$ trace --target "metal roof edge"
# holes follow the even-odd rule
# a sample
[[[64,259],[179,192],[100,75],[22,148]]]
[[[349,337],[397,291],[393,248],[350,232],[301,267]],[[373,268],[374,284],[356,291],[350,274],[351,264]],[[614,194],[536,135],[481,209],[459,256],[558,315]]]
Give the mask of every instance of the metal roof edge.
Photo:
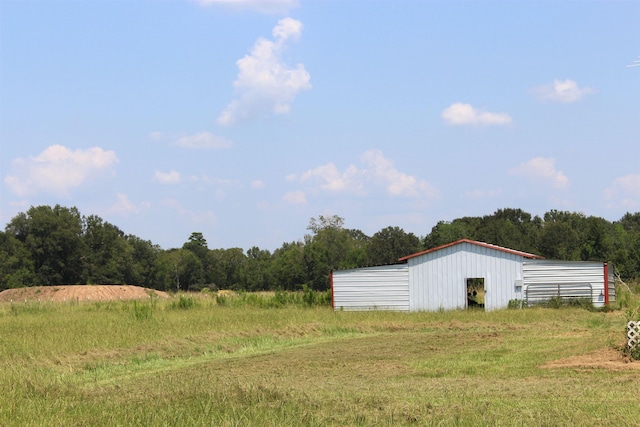
[[[463,243],[467,243],[500,251],[512,254],[521,256],[525,258],[534,259],[545,259],[544,257],[537,255],[512,249],[507,248],[495,245],[468,239],[461,239],[456,241],[443,245],[423,251],[399,258],[398,261],[402,262],[407,260],[413,258],[453,246]]]

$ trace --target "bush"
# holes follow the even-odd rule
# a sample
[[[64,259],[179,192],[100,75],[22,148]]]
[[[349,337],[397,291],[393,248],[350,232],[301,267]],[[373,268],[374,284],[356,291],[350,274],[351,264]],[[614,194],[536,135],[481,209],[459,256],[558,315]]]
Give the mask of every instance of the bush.
[[[218,293],[216,297],[216,304],[223,306],[249,306],[267,308],[280,308],[288,306],[303,306],[307,307],[320,306],[329,306],[331,303],[331,291],[323,292],[315,291],[304,285],[302,292],[292,292],[279,290],[272,294],[268,293],[262,293],[242,292],[234,295]]]
[[[156,307],[156,298],[151,298],[149,303],[145,303],[133,300],[133,311],[132,309],[133,317],[137,320],[148,320],[153,318],[154,311]]]
[[[179,295],[177,300],[172,301],[168,307],[170,309],[180,309],[185,310],[194,308],[199,306],[198,301],[193,296]]]
[[[508,302],[508,309],[517,309],[526,308],[528,303],[524,300],[517,299],[513,299]]]

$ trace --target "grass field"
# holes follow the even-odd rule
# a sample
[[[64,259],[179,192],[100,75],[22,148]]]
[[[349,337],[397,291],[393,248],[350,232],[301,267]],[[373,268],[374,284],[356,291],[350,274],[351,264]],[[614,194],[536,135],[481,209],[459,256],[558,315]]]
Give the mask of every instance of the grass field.
[[[615,347],[624,345],[625,311],[593,312],[578,308],[440,312],[434,313],[334,312],[325,307],[286,306],[281,308],[216,305],[214,299],[198,299],[192,304],[159,301],[137,302],[0,304],[0,426],[101,426],[120,425],[157,426],[442,425],[639,425],[640,362],[626,363],[616,360]]]

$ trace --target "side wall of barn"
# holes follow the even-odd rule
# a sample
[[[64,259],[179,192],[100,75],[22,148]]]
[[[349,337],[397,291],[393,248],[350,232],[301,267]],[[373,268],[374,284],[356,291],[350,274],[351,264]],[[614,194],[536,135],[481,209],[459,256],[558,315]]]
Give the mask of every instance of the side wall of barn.
[[[531,305],[548,300],[553,297],[568,298],[584,298],[591,299],[595,307],[603,307],[605,303],[605,282],[607,282],[609,303],[615,302],[615,290],[612,265],[608,268],[601,262],[558,261],[550,260],[529,260],[524,263],[523,270],[524,277],[523,282],[524,299]]]
[[[409,276],[407,263],[392,265],[334,271],[332,275],[333,306],[335,310],[372,310],[370,309],[405,311],[409,311]]]

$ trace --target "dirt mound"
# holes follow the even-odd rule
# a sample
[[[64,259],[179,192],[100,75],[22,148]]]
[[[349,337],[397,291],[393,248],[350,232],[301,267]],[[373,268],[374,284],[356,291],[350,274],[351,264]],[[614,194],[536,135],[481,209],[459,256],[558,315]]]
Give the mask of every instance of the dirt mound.
[[[640,369],[640,363],[632,360],[625,356],[619,351],[610,348],[600,350],[584,355],[566,358],[545,363],[542,368],[567,368],[590,369],[598,368],[617,371],[626,370],[636,370]]]
[[[99,301],[122,300],[148,299],[152,293],[159,297],[166,298],[170,296],[164,292],[130,285],[62,285],[60,286],[45,286],[10,289],[0,292],[0,302],[48,301]]]

